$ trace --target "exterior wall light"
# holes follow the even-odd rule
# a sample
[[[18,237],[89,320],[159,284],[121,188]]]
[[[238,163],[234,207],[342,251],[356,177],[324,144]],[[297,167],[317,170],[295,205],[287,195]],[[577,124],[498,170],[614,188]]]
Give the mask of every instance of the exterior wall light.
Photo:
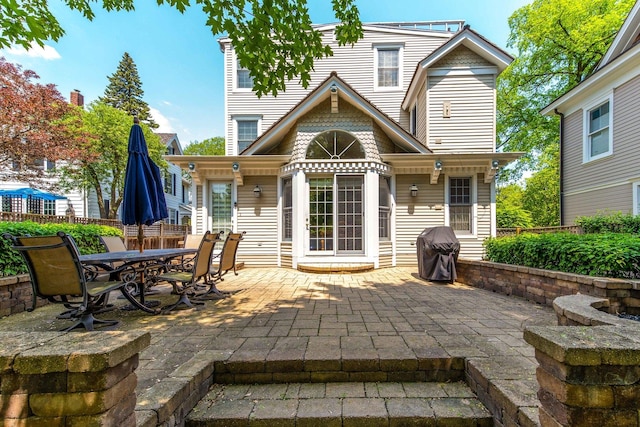
[[[195,163],[189,163],[188,166],[189,171],[194,171],[195,169]]]
[[[260,198],[261,196],[262,191],[260,186],[258,185],[256,185],[253,190],[254,197],[256,198]]]
[[[416,184],[412,184],[410,187],[410,191],[411,197],[417,197],[418,192],[418,188]]]
[[[434,164],[434,169],[437,170],[441,170],[443,166],[443,165],[442,161],[438,160],[436,160]]]
[[[499,167],[499,161],[497,160],[493,160],[492,163],[492,168],[494,169],[498,169]]]

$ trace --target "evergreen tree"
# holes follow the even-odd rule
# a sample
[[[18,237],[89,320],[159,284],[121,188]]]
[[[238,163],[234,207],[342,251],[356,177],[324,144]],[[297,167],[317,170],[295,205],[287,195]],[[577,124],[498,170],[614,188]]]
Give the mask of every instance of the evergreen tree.
[[[158,126],[153,120],[150,114],[149,106],[143,99],[144,92],[135,63],[129,54],[125,52],[121,60],[115,73],[108,77],[110,83],[105,90],[104,96],[98,99],[103,103],[124,111],[133,116],[137,115],[139,119],[153,129],[158,128]]]

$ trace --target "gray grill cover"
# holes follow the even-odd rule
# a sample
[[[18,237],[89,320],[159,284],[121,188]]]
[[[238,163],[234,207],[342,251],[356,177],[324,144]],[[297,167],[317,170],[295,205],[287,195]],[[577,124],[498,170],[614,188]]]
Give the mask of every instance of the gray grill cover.
[[[460,243],[451,227],[443,226],[438,227],[426,228],[418,237],[416,242],[419,271],[419,276],[424,279],[435,281],[455,281],[457,277],[455,264],[460,250]]]

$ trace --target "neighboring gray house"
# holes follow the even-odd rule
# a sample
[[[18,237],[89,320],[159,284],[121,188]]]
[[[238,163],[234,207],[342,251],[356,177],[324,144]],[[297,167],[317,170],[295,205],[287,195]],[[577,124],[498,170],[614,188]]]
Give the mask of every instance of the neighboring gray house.
[[[193,233],[230,229],[247,232],[237,257],[248,266],[271,265],[299,268],[307,264],[345,264],[381,267],[416,264],[416,239],[425,227],[452,225],[462,245],[461,256],[481,259],[484,239],[495,234],[495,172],[521,154],[496,152],[496,76],[510,64],[512,57],[462,23],[422,22],[364,24],[364,37],[353,46],[338,46],[333,36],[335,25],[317,26],[335,55],[316,62],[308,90],[290,81],[285,93],[259,98],[251,91],[252,83],[247,69],[240,69],[230,39],[219,40],[225,59],[226,156],[170,156],[166,159],[190,171],[193,181]]]
[[[169,216],[166,220],[167,223],[180,225],[189,224],[191,220],[191,216],[190,183],[183,176],[182,169],[173,163],[169,163],[168,169],[163,175],[164,190]],[[167,147],[166,155],[181,155],[184,154],[176,133],[156,133]]]
[[[573,225],[577,216],[590,216],[600,213],[618,212],[640,214],[640,103],[640,2],[636,2],[613,42],[593,74],[542,110],[545,115],[561,114],[560,166],[560,208],[562,225]]]

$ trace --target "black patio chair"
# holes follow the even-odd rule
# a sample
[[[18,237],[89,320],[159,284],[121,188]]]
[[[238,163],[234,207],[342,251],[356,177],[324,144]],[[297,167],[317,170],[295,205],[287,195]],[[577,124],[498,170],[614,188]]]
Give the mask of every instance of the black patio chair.
[[[221,253],[217,255],[218,263],[210,271],[205,283],[209,288],[203,293],[196,295],[200,299],[211,299],[224,298],[234,292],[224,291],[217,288],[217,283],[224,280],[223,276],[233,269],[234,274],[238,275],[236,268],[236,259],[238,246],[243,237],[247,233],[243,232],[241,233],[229,233],[226,238]]]
[[[212,255],[217,242],[221,241],[219,237],[221,233],[211,234],[208,230],[202,238],[198,250],[190,268],[179,268],[175,271],[171,271],[159,274],[156,278],[159,281],[166,281],[172,284],[173,293],[180,295],[178,301],[171,305],[163,308],[163,312],[168,312],[175,309],[182,304],[189,308],[193,308],[196,305],[202,305],[204,302],[190,300],[189,295],[195,293],[194,289],[197,282],[202,279],[205,279],[209,272]]]
[[[119,321],[115,320],[103,320],[95,318],[94,314],[104,309],[108,299],[108,294],[112,291],[121,289],[127,283],[121,280],[112,281],[92,281],[95,276],[94,272],[85,270],[79,260],[79,252],[75,242],[72,237],[63,232],[59,232],[53,236],[16,236],[6,233],[2,235],[13,243],[12,248],[18,251],[26,262],[30,275],[33,292],[33,304],[27,311],[33,311],[36,307],[37,298],[43,298],[53,303],[63,304],[67,309],[66,313],[75,323],[62,331],[69,331],[82,326],[89,332],[99,325],[107,327],[118,325]]]

